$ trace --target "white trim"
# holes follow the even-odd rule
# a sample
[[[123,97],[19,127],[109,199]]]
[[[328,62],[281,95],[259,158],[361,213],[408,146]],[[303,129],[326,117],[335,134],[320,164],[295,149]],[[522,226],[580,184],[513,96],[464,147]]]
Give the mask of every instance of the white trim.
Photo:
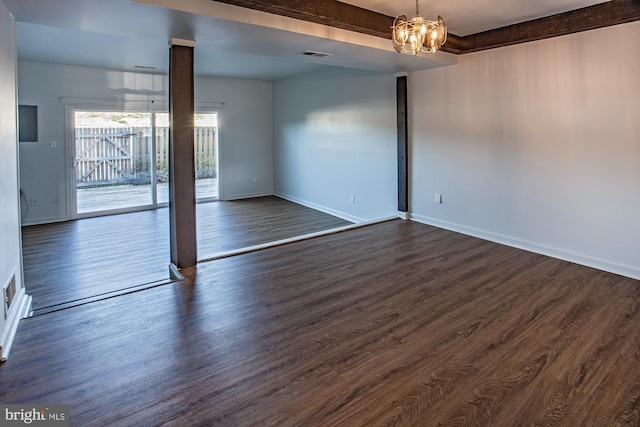
[[[409,73],[407,72],[397,72],[399,73],[394,73],[394,77],[398,78],[399,77],[408,77]]]
[[[615,262],[603,259],[591,257],[568,251],[555,247],[543,245],[528,241],[494,233],[441,220],[425,216],[414,214],[410,214],[410,219],[417,222],[457,232],[490,241],[501,244],[567,261],[635,279],[640,280],[640,268],[635,266]]]
[[[114,109],[126,112],[132,111],[137,112],[141,111],[150,112],[168,112],[168,102],[167,97],[136,95],[127,95],[128,99],[119,99],[115,98],[111,99],[89,98],[60,97],[58,101],[62,104],[71,106],[73,110],[80,110],[89,108],[102,107],[101,111],[105,111]]]
[[[29,295],[25,293],[23,297],[22,302],[18,310],[18,316],[17,316],[19,319],[23,319],[29,317],[32,311],[32,297]]]
[[[65,176],[66,206],[66,215],[64,220],[70,220],[75,219],[77,211],[77,196],[75,182],[76,169],[75,166],[75,157],[76,153],[74,121],[74,109],[72,105],[65,105],[65,139],[66,155],[65,164],[66,172]]]
[[[222,252],[209,257],[198,260],[198,263],[206,262],[248,253],[301,241],[334,234],[388,221],[398,219],[395,217],[390,217],[381,219],[363,222],[312,233],[294,237],[279,240],[262,244],[255,245],[239,249]]]
[[[173,281],[180,281],[185,280],[185,278],[180,271],[180,270],[174,263],[170,263],[169,266],[170,279]]]
[[[409,213],[407,212],[398,211],[398,217],[401,219],[405,220],[409,220]]]
[[[40,218],[34,219],[32,220],[26,219],[21,222],[22,227],[23,226],[28,226],[57,223],[67,221],[71,218],[59,217],[42,217]]]
[[[291,196],[279,192],[275,192],[274,195],[284,199],[307,207],[341,218],[352,222],[357,224],[362,223],[366,223],[367,220],[339,211],[332,209],[310,202]]]
[[[169,42],[169,46],[179,46],[190,47],[194,47],[196,44],[195,40],[184,39],[178,38],[170,38]]]
[[[124,109],[123,111],[131,110],[135,111],[156,112],[169,112],[168,96],[153,96],[130,94],[127,99],[115,98],[108,99],[102,98],[89,98],[59,97],[59,103],[72,106],[74,110],[79,110],[99,106],[108,109]],[[225,107],[226,102],[215,102],[203,101],[194,103],[196,114],[202,111],[209,112],[216,112]]]
[[[28,317],[31,310],[31,306],[32,300],[31,296],[21,291],[20,305],[13,311],[13,314],[8,317],[5,331],[0,341],[0,348],[2,348],[2,353],[0,357],[4,358],[8,358],[19,324],[19,321],[24,318]],[[20,289],[24,291],[24,288]]]
[[[264,192],[247,193],[237,194],[233,194],[229,196],[224,196],[219,192],[218,200],[224,201],[239,200],[251,198],[271,196],[274,194],[268,191]],[[219,189],[220,192],[220,186]]]

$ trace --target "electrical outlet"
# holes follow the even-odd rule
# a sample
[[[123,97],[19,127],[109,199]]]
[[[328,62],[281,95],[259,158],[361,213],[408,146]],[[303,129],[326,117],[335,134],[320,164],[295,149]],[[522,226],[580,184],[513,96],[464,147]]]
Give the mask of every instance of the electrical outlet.
[[[253,183],[257,183],[258,181],[257,177],[254,177],[253,179]]]
[[[58,196],[53,196],[52,199],[52,204],[59,204],[59,200]]]
[[[32,198],[31,201],[31,206],[39,206],[39,203],[37,199]]]
[[[351,204],[355,204],[355,195],[350,195],[349,197],[349,201]]]
[[[51,148],[56,148],[57,146],[57,141],[51,141],[50,144]]]

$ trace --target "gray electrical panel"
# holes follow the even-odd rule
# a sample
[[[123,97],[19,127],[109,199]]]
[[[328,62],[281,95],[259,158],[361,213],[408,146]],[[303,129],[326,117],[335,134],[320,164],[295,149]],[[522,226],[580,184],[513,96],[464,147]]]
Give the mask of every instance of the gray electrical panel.
[[[38,140],[37,106],[19,105],[18,113],[19,119],[19,142],[37,142]]]

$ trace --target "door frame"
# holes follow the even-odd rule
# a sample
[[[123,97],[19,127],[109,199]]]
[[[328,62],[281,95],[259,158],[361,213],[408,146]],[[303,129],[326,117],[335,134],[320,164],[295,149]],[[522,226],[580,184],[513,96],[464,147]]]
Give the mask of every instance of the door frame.
[[[92,99],[61,98],[60,102],[65,104],[65,142],[67,153],[65,165],[67,171],[65,183],[67,200],[66,213],[66,218],[70,220],[154,209],[158,208],[155,178],[155,167],[152,168],[152,192],[151,203],[135,207],[115,209],[85,213],[77,213],[76,175],[75,158],[76,154],[75,137],[75,113],[81,111],[140,113],[151,113],[151,127],[152,131],[151,142],[151,164],[155,166],[155,114],[159,112],[166,112],[167,104],[162,100],[127,101]]]
[[[65,184],[67,200],[66,213],[66,219],[69,220],[122,213],[139,211],[166,207],[169,203],[157,203],[157,190],[152,193],[152,204],[132,208],[111,210],[85,214],[78,214],[75,182],[76,172],[74,165],[75,159],[75,139],[74,112],[79,111],[102,111],[106,112],[119,111],[127,113],[168,113],[168,103],[166,99],[150,97],[146,99],[123,100],[109,99],[60,98],[59,102],[65,105],[65,144],[67,152],[65,166],[67,171]],[[224,200],[223,181],[221,174],[222,156],[220,148],[222,144],[221,126],[225,102],[195,102],[195,114],[217,114],[217,124],[215,145],[216,171],[218,190],[218,200]],[[152,124],[153,164],[155,164],[155,117],[152,117]],[[155,187],[155,166],[151,176]],[[217,199],[211,198],[199,200],[202,202],[207,202]]]

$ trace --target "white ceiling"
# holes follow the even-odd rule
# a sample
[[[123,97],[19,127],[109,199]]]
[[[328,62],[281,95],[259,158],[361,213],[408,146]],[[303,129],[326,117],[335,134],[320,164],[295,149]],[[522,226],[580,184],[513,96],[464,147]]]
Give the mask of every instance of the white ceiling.
[[[457,58],[453,55],[440,52],[434,56],[421,55],[417,57],[395,54],[388,40],[273,15],[207,0],[2,0],[17,20],[18,56],[22,60],[89,66],[111,69],[168,73],[168,40],[173,37],[196,40],[195,62],[196,74],[272,80],[327,66],[341,66],[390,73],[428,68],[456,63]],[[591,5],[603,1],[585,0],[431,0],[422,2],[420,10],[423,16],[433,19],[439,14],[445,18],[451,32],[461,36]],[[413,0],[348,0],[344,2],[392,16],[403,14],[411,16],[416,8]],[[327,52],[333,55],[323,59],[298,55],[305,50]],[[152,66],[154,70],[135,68]]]

